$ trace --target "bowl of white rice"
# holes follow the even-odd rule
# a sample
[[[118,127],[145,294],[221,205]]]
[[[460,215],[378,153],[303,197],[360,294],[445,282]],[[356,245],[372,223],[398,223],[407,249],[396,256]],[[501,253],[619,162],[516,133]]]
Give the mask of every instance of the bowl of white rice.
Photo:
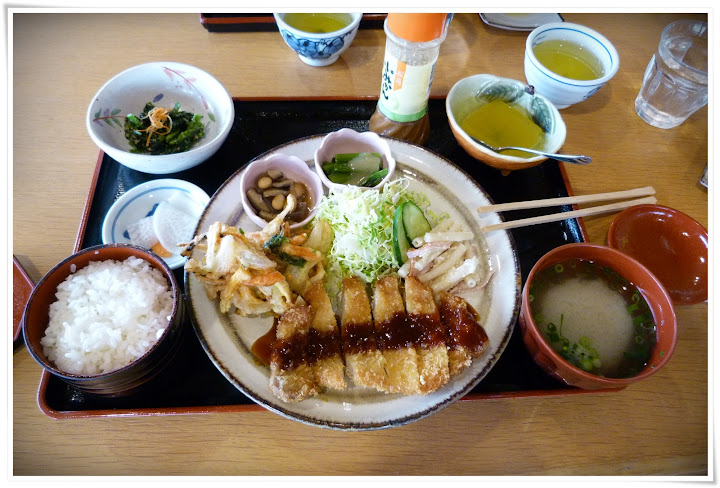
[[[154,253],[136,246],[120,244],[110,244],[87,248],[65,259],[48,272],[37,284],[27,303],[23,318],[24,339],[30,353],[38,363],[50,373],[86,392],[104,396],[130,395],[161,372],[174,357],[180,342],[182,322],[182,299],[177,280],[164,260]]]

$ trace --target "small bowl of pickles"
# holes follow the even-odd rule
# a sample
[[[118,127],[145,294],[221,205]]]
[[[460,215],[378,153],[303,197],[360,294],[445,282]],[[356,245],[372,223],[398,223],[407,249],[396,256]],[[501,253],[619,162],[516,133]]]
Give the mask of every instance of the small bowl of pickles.
[[[565,141],[567,132],[566,126],[556,107],[541,95],[534,93],[534,88],[516,80],[485,74],[479,74],[461,79],[451,88],[446,100],[446,112],[453,135],[464,150],[475,159],[504,172],[529,168],[541,164],[548,157],[515,150],[495,152],[475,142],[473,137],[495,147],[515,146],[538,150],[550,153],[558,153]]]
[[[392,176],[397,165],[386,140],[374,132],[358,132],[346,127],[325,136],[315,154],[315,170],[321,181],[330,190],[342,190],[350,186],[366,189],[380,189]]]

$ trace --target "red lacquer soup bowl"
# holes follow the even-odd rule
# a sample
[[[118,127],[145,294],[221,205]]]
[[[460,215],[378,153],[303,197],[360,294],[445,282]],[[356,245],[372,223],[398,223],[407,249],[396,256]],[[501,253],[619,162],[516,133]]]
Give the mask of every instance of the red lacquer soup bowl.
[[[608,245],[633,257],[644,265],[657,277],[667,290],[675,304],[692,304],[705,302],[708,297],[708,232],[702,225],[687,215],[677,210],[659,205],[638,205],[629,208],[618,214],[610,226],[608,234]]]

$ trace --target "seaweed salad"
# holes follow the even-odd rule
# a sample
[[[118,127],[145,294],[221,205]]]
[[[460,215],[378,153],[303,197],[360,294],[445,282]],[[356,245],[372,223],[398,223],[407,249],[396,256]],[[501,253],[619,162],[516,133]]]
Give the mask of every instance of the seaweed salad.
[[[180,104],[176,103],[173,109],[169,111],[162,107],[156,107],[152,102],[148,102],[140,115],[136,116],[132,114],[127,115],[124,129],[125,135],[131,146],[131,152],[156,155],[171,154],[189,150],[194,144],[204,136],[205,130],[201,115],[180,110]]]

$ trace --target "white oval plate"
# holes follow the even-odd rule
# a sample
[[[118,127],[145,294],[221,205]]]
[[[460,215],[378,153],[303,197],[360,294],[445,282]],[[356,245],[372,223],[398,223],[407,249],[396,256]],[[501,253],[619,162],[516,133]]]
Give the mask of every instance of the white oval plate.
[[[479,13],[481,19],[487,24],[491,26],[506,30],[525,31],[531,31],[540,26],[548,23],[564,21],[560,14],[554,13]]]
[[[118,243],[131,244],[130,238],[125,234],[128,226],[147,216],[159,202],[166,201],[178,193],[187,196],[189,204],[187,210],[192,212],[194,218],[199,219],[210,199],[206,192],[194,184],[183,180],[166,178],[153,180],[143,183],[132,188],[119,197],[110,208],[104,219],[102,227],[102,240],[104,244]],[[186,258],[177,253],[173,253],[172,257],[162,258],[172,269],[176,269],[184,265]]]
[[[521,277],[514,243],[508,231],[497,231],[478,241],[479,246],[487,246],[495,273],[484,293],[464,296],[482,315],[482,323],[489,337],[489,347],[485,355],[439,390],[425,396],[390,395],[356,387],[340,392],[330,392],[296,403],[285,403],[274,397],[268,388],[269,370],[255,360],[250,350],[254,341],[269,330],[273,322],[271,317],[258,318],[228,317],[219,313],[216,302],[209,300],[201,282],[193,275],[185,272],[185,285],[191,314],[197,335],[209,357],[228,380],[254,401],[283,416],[308,424],[332,429],[353,430],[369,430],[399,426],[429,416],[464,396],[482,380],[499,358],[511,336],[519,308]],[[410,180],[410,189],[424,192],[430,199],[430,208],[437,212],[446,212],[480,237],[483,225],[502,221],[497,214],[477,214],[476,207],[492,203],[485,191],[460,169],[445,159],[423,148],[393,139],[387,139],[397,163],[396,177],[405,176]],[[246,232],[259,229],[243,212],[239,192],[239,181],[242,170],[238,170],[214,194],[199,222],[196,233],[205,232],[211,224],[217,221],[243,228]],[[278,152],[294,155],[310,163],[322,140],[322,136],[314,136],[294,141],[275,148],[259,158]]]

